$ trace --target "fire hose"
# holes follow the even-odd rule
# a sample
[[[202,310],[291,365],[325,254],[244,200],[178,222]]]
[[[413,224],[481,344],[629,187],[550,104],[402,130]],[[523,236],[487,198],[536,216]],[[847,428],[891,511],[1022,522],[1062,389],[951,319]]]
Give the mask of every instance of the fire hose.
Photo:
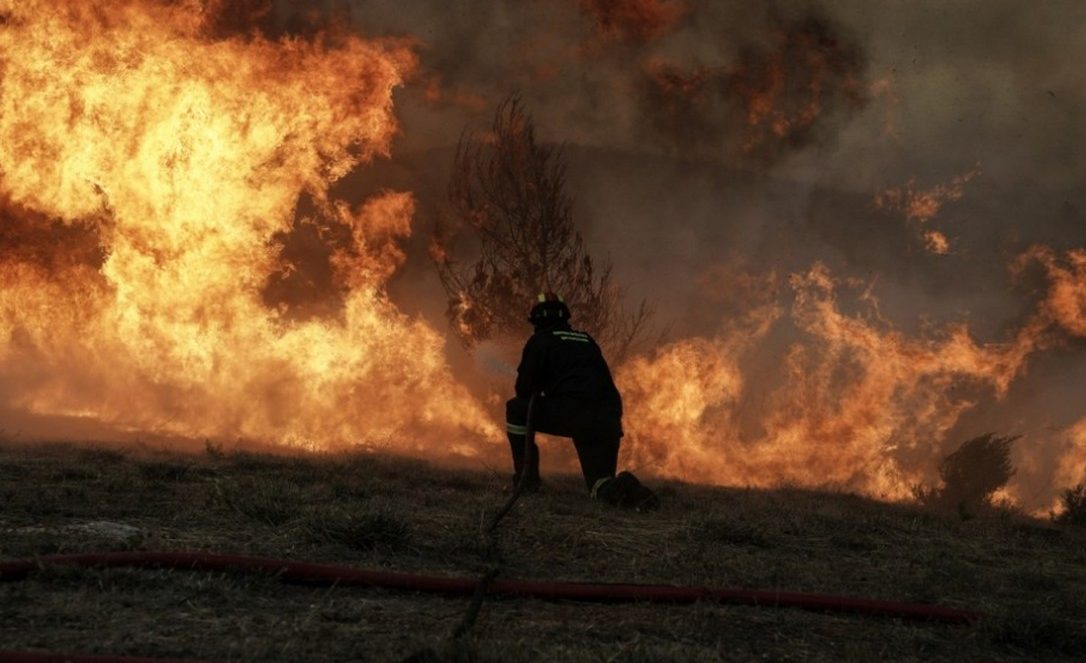
[[[906,603],[874,599],[770,590],[640,584],[494,579],[484,593],[493,597],[530,598],[544,600],[616,603],[627,602],[653,602],[675,604],[706,602],[764,607],[791,608],[964,625],[973,624],[985,615],[979,612],[926,604]],[[237,572],[270,575],[287,582],[327,586],[353,586],[470,597],[477,591],[477,579],[356,568],[342,565],[309,563],[273,558],[200,552],[109,552],[50,555],[28,559],[0,562],[0,582],[24,580],[32,573],[50,566],[71,566],[93,568],[153,568],[210,572]]]

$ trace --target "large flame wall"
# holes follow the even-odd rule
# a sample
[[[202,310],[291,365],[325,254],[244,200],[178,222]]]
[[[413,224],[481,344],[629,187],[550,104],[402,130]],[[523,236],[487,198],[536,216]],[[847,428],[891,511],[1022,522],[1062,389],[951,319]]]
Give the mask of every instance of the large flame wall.
[[[382,294],[382,285],[401,256],[387,244],[410,231],[411,196],[390,192],[354,208],[326,199],[329,186],[356,166],[386,152],[395,128],[390,94],[414,64],[410,51],[354,37],[268,40],[258,34],[220,39],[206,37],[208,16],[202,3],[129,0],[108,4],[20,0],[0,3],[2,70],[0,86],[0,191],[15,214],[34,213],[37,226],[78,225],[99,243],[101,262],[43,265],[20,254],[0,262],[0,357],[13,403],[32,412],[94,417],[124,427],[191,436],[237,436],[303,446],[391,442],[394,447],[424,443],[412,432],[442,430],[464,451],[494,427],[446,371],[441,336],[399,313]],[[353,245],[336,256],[337,278],[349,289],[341,320],[292,322],[266,306],[260,294],[270,275],[280,270],[271,238],[287,230],[302,192],[352,230]]]

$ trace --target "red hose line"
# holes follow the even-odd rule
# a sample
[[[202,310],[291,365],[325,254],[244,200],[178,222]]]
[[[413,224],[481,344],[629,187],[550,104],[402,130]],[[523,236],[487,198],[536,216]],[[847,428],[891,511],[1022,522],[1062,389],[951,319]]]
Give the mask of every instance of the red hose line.
[[[636,601],[684,604],[703,601],[764,607],[796,608],[824,612],[835,612],[954,624],[972,624],[984,615],[980,612],[930,605],[831,595],[749,589],[731,589],[690,586],[509,580],[493,580],[486,590],[487,595],[548,600],[569,600],[595,602],[625,602]],[[285,581],[330,585],[378,587],[388,589],[472,596],[478,583],[475,579],[362,569],[330,564],[317,564],[270,558],[197,552],[108,552],[41,556],[37,558],[0,562],[0,581],[20,580],[39,568],[51,565],[90,567],[151,567],[208,571],[261,573],[276,576]]]

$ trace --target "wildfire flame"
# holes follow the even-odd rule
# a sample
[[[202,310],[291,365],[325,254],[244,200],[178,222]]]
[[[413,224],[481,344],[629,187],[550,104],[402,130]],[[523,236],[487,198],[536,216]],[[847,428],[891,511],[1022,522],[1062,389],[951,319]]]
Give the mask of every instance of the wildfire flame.
[[[926,224],[936,217],[948,203],[959,201],[963,198],[966,185],[981,172],[978,168],[953,177],[948,183],[934,185],[927,189],[918,189],[914,180],[910,180],[900,187],[891,187],[877,193],[873,202],[876,209],[900,212],[905,216],[906,221],[911,223]],[[950,242],[944,233],[938,230],[926,229],[923,233],[925,246],[930,252],[944,256],[950,252]]]
[[[1086,482],[1086,417],[1073,424],[1066,433],[1065,451],[1061,457],[1056,473],[1055,482],[1057,486],[1066,487],[1075,486]]]
[[[5,249],[0,256],[0,368],[17,388],[12,404],[34,413],[90,416],[122,427],[192,436],[237,436],[319,448],[351,443],[425,444],[410,432],[444,430],[464,453],[479,434],[494,438],[494,426],[467,393],[452,380],[445,365],[442,338],[425,324],[405,318],[383,295],[382,285],[403,258],[394,241],[410,232],[411,195],[387,192],[355,207],[328,197],[329,186],[357,166],[386,153],[395,130],[390,94],[414,65],[414,54],[400,45],[350,36],[270,39],[258,34],[214,39],[210,11],[202,2],[118,1],[105,9],[79,1],[0,1],[0,168],[0,192],[8,201],[8,215],[31,216],[23,241],[49,240],[50,234],[76,228],[97,243],[101,259],[45,264],[33,259],[34,251]],[[272,238],[290,230],[296,204],[304,191],[328,219],[349,229],[352,241],[332,257],[333,270],[346,293],[341,319],[298,322],[265,305],[261,293],[270,276],[281,270]]]
[[[1046,295],[1040,305],[1039,315],[1044,322],[1054,323],[1069,334],[1076,337],[1086,337],[1086,249],[1073,249],[1066,252],[1062,259],[1058,253],[1047,247],[1035,246],[1020,256],[1015,266],[1018,271],[1033,262],[1039,263],[1044,269],[1049,285]]]
[[[938,255],[947,255],[950,251],[950,244],[949,240],[944,233],[934,230],[927,230],[924,234],[925,246],[931,252]]]
[[[915,180],[909,180],[903,187],[891,187],[877,194],[874,202],[876,208],[894,210],[903,212],[907,220],[922,223],[928,222],[936,216],[948,202],[959,201],[964,195],[965,186],[981,172],[977,168],[952,178],[949,183],[936,185],[927,189],[917,189]]]
[[[627,417],[634,441],[631,461],[666,474],[707,482],[763,486],[781,483],[834,485],[890,498],[907,498],[911,487],[930,474],[938,443],[975,399],[962,386],[985,387],[1002,397],[1035,346],[1034,333],[1024,334],[1007,344],[983,346],[973,341],[964,325],[947,328],[935,339],[912,339],[885,324],[842,312],[837,294],[840,284],[824,266],[816,265],[810,271],[790,277],[794,298],[790,320],[803,336],[785,352],[783,380],[766,398],[758,417],[762,431],[754,436],[745,435],[739,424],[741,407],[754,407],[744,393],[742,354],[762,341],[778,319],[779,308],[765,306],[741,325],[728,325],[717,337],[684,340],[659,349],[653,358],[634,360],[618,375],[621,386],[632,402]]]

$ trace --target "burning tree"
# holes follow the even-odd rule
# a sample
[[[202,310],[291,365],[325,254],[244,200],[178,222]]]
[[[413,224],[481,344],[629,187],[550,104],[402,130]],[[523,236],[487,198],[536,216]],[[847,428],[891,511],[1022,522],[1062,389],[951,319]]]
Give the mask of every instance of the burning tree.
[[[511,95],[498,106],[489,135],[464,135],[458,144],[447,196],[457,227],[470,227],[478,241],[478,258],[471,264],[462,265],[445,250],[448,226],[438,229],[432,252],[442,284],[449,298],[447,317],[466,348],[489,338],[523,335],[527,304],[540,292],[553,291],[562,295],[579,326],[597,338],[615,360],[622,357],[645,335],[650,312],[644,299],[631,315],[622,306],[622,292],[612,277],[611,264],[592,259],[574,222],[572,199],[565,193],[565,167],[560,148],[537,143],[533,123],[518,95]]]

